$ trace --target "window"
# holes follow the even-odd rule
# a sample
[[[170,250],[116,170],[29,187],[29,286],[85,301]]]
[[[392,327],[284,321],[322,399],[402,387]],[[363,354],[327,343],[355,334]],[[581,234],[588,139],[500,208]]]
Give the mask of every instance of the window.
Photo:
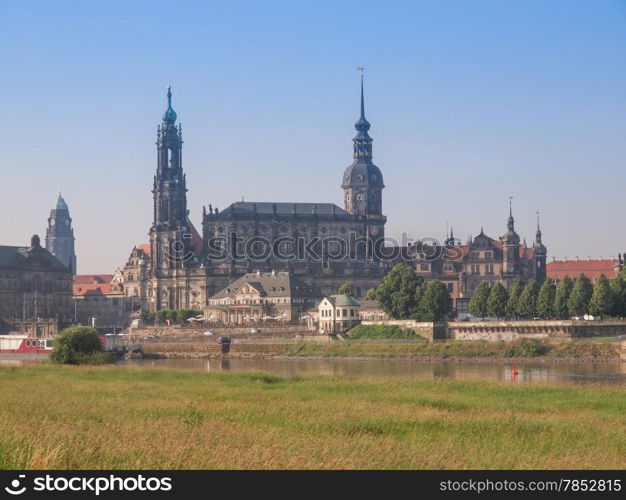
[[[494,268],[493,264],[486,264],[486,268],[485,273],[488,274],[494,274]]]
[[[427,263],[421,263],[420,266],[420,270],[423,271],[429,271],[430,267],[431,266]]]
[[[492,259],[493,257],[493,252],[489,251],[487,253],[486,251],[484,255],[485,259]]]
[[[472,264],[471,267],[471,274],[480,274],[480,266],[476,264]]]
[[[453,293],[454,291],[454,284],[452,283],[447,283],[447,289],[449,293]]]

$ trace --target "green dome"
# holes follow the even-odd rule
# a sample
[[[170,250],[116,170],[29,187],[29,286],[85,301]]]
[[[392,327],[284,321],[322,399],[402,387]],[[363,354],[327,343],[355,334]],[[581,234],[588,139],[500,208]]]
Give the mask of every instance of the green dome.
[[[171,99],[172,95],[171,91],[171,87],[168,87],[168,91],[167,95],[168,101],[168,107],[164,114],[163,115],[163,121],[165,122],[169,122],[173,123],[175,122],[177,118],[177,114],[176,113],[173,109],[171,103]]]
[[[60,193],[59,195],[56,204],[56,210],[68,210],[68,207],[65,201],[61,195]]]

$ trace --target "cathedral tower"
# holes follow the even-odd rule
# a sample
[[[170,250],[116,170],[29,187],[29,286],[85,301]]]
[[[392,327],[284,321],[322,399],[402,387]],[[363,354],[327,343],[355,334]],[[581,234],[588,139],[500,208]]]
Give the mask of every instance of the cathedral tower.
[[[170,287],[161,287],[162,281],[185,274],[184,270],[193,258],[186,200],[186,179],[182,167],[182,127],[176,124],[177,115],[172,106],[172,90],[168,86],[167,101],[167,108],[162,118],[162,122],[157,131],[157,169],[152,190],[154,205],[153,223],[150,229],[152,275],[155,279],[154,300],[157,309],[184,307],[179,291]]]
[[[63,264],[67,267],[72,269],[73,274],[76,274],[76,257],[74,248],[75,238],[71,224],[72,220],[69,213],[69,209],[59,190],[58,198],[55,206],[51,209],[45,239],[46,249],[55,256]]]
[[[384,186],[382,174],[379,168],[372,162],[372,144],[373,140],[369,135],[370,124],[365,117],[364,104],[363,75],[363,68],[359,68],[361,72],[361,85],[360,116],[355,125],[357,133],[353,140],[353,162],[344,172],[342,187],[344,191],[344,205],[347,212],[353,215],[363,216],[366,220],[368,237],[374,242],[381,244],[384,237],[384,226],[386,218],[382,213],[382,190]]]

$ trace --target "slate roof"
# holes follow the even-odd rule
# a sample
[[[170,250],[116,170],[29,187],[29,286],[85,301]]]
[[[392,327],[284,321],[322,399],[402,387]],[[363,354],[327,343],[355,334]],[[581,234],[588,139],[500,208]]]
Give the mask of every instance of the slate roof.
[[[0,246],[0,269],[7,270],[33,270],[56,271],[69,271],[69,269],[64,265],[54,256],[49,252],[40,246],[35,248],[11,246]]]
[[[334,210],[334,215],[348,215],[347,211],[332,203],[299,203],[277,202],[236,202],[231,205],[217,214],[207,214],[208,217],[214,216],[215,217],[233,215],[254,215],[256,210],[256,214],[269,215],[274,214],[274,206],[276,206],[276,215],[294,215],[294,207],[296,215],[312,215],[314,211],[318,215],[332,215]]]
[[[288,272],[263,272],[261,273],[247,273],[211,297],[211,299],[218,299],[234,296],[240,288],[247,284],[251,285],[260,292],[263,297],[314,297],[319,296],[311,286],[303,282]]]

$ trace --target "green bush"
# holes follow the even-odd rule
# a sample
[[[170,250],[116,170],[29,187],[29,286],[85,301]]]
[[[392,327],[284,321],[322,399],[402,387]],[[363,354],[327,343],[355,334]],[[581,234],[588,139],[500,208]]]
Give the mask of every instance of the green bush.
[[[100,337],[96,329],[91,327],[72,327],[62,330],[54,340],[54,344],[50,359],[53,363],[64,364],[101,364],[110,362],[110,357],[104,350]]]
[[[423,338],[410,329],[401,329],[400,327],[393,325],[359,325],[351,331],[349,338],[352,339],[419,339]]]

